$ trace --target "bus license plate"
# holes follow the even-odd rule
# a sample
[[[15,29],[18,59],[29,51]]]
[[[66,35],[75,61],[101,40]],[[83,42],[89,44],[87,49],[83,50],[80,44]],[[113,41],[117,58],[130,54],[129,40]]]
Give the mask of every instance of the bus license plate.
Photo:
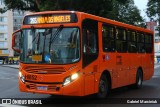
[[[47,86],[37,86],[37,90],[47,90],[48,89]]]

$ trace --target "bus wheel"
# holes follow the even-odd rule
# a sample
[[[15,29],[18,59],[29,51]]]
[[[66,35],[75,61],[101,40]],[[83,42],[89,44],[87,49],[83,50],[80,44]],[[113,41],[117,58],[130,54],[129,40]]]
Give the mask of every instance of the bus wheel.
[[[140,70],[137,71],[136,79],[135,88],[138,89],[142,87],[143,78],[142,73],[142,71]]]
[[[102,75],[100,79],[99,86],[99,90],[97,94],[97,97],[100,98],[105,98],[108,93],[109,87],[108,88],[108,83],[107,79],[105,75]]]

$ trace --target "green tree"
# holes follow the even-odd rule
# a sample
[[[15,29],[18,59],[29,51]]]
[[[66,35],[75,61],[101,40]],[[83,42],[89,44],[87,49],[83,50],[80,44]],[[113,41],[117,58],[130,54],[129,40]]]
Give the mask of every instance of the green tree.
[[[36,11],[36,12],[41,10],[38,8],[37,1],[35,0],[4,0],[5,7],[4,8],[0,8],[0,12],[3,13],[7,11],[8,10],[14,9],[19,10],[29,11],[27,10],[31,11]]]
[[[96,15],[100,13],[102,14],[103,11],[107,11],[112,10],[112,3],[114,0],[11,0],[4,0],[4,2],[6,6],[3,8],[1,8],[1,12],[5,12],[5,11],[13,9],[33,11],[56,10],[71,10],[82,11],[96,14]],[[121,2],[119,3],[124,3],[127,1],[125,0],[115,0],[116,1]]]
[[[15,9],[20,10],[37,11],[35,12],[39,11],[56,10],[71,10],[87,12],[93,14],[101,16],[104,16],[102,15],[107,13],[107,12],[112,10],[112,7],[113,1],[116,1],[121,3],[125,3],[126,1],[127,0],[4,0],[5,5],[6,5],[5,7],[1,9],[1,12],[4,12],[8,10]]]
[[[147,12],[146,10],[147,15],[150,19],[154,19],[159,21],[160,24],[160,0],[148,0],[147,7]]]
[[[37,11],[42,11],[61,10],[70,10],[81,11],[100,16],[108,18],[130,24],[134,25],[138,25],[140,21],[142,24],[143,20],[138,9],[134,5],[134,4],[133,0],[4,0],[5,5],[6,5],[5,7],[0,9],[1,12],[4,12],[8,10],[14,9],[19,10],[32,11],[39,12]]]
[[[108,14],[105,16],[107,17],[114,20],[122,22],[133,25],[143,27],[145,27],[145,19],[140,15],[140,11],[135,5],[133,0],[127,0],[125,4],[121,3],[116,2],[118,1],[112,2],[114,3],[113,6],[113,10]]]

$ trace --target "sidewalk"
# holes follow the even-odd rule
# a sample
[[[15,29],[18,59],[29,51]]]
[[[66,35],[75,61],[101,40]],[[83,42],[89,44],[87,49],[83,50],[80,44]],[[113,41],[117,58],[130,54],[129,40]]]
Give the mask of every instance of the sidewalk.
[[[12,68],[19,69],[19,65],[13,65],[3,64],[5,65],[0,65],[1,66],[8,67]]]

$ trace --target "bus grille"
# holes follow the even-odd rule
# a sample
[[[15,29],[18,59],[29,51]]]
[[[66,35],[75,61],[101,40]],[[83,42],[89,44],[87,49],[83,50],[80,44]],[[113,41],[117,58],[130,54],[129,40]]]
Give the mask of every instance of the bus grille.
[[[61,74],[65,72],[67,71],[63,68],[61,67],[54,68],[50,67],[45,67],[33,66],[29,66],[31,67],[27,67],[23,68],[26,72],[36,74]]]
[[[37,90],[37,85],[33,83],[27,83],[27,88],[31,90]],[[57,86],[55,85],[47,85],[47,91],[56,91]]]

